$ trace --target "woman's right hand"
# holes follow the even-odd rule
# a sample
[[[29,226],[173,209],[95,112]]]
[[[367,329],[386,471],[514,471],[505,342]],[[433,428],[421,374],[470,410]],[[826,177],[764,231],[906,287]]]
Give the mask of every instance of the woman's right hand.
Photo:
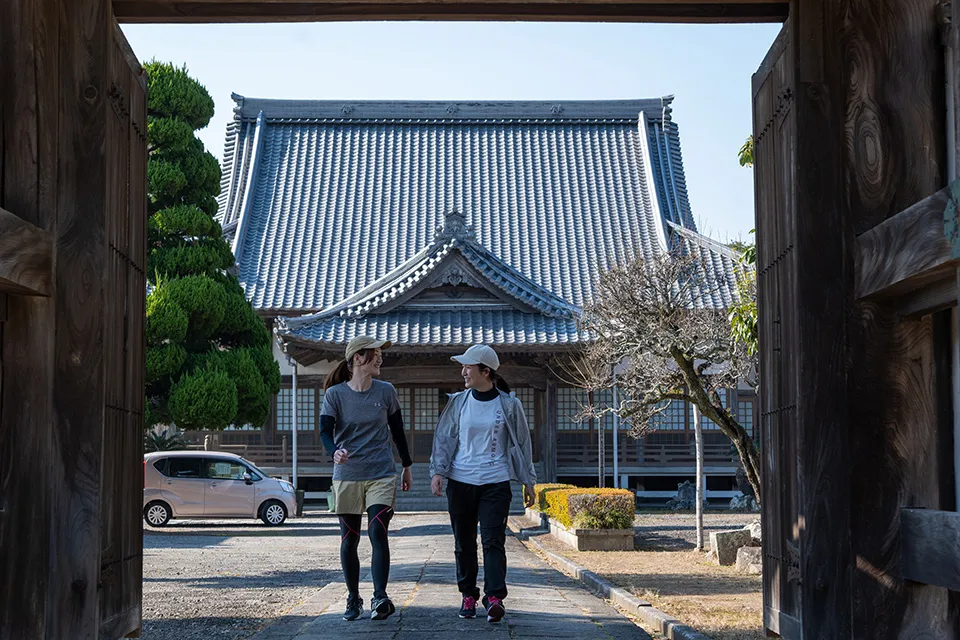
[[[333,458],[335,464],[343,464],[348,460],[349,456],[347,450],[341,448],[334,453]]]
[[[442,496],[443,489],[442,476],[440,475],[434,475],[431,480],[431,487],[432,493],[436,496]]]

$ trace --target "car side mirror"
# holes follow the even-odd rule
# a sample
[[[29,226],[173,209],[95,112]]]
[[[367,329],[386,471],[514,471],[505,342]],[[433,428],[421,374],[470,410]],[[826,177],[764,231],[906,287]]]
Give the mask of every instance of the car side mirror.
[[[247,485],[252,484],[253,480],[251,473],[247,472],[246,471],[243,475],[243,479]]]

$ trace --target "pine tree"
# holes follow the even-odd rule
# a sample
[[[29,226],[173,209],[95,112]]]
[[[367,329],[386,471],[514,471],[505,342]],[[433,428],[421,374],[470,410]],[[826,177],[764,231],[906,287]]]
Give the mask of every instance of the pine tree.
[[[270,332],[245,297],[242,287],[230,272],[235,259],[215,218],[220,178],[219,164],[193,133],[209,124],[215,106],[208,92],[182,68],[154,61],[144,65],[148,75],[149,212],[148,233],[148,271],[146,380],[147,424],[172,423],[185,430],[218,430],[232,424],[261,426],[268,418],[271,394],[279,392],[280,370],[272,355]]]

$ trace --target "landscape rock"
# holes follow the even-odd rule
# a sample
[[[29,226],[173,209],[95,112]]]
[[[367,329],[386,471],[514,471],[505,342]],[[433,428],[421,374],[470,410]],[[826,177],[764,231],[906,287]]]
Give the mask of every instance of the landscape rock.
[[[678,490],[677,495],[666,503],[666,506],[676,511],[692,511],[696,509],[696,487],[695,483],[689,481],[685,481],[678,485]],[[706,500],[703,504],[706,505]]]
[[[725,566],[731,566],[736,563],[738,550],[742,547],[749,546],[752,542],[752,537],[750,531],[743,529],[738,530],[715,532],[710,532],[710,539],[711,549],[718,564]]]
[[[740,572],[759,576],[762,572],[762,549],[758,547],[745,546],[739,548],[737,552],[736,563],[736,569]]]
[[[730,506],[729,508],[734,511],[738,511],[759,512],[760,508],[755,499],[749,496],[743,495],[741,496],[737,496],[731,499]]]
[[[760,545],[762,542],[762,530],[761,521],[758,519],[750,523],[745,526],[744,529],[750,531],[752,536],[754,545]]]

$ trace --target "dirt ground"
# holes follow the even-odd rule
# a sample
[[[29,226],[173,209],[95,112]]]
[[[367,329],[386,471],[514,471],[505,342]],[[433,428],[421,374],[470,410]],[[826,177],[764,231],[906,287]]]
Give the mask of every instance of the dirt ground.
[[[762,626],[762,577],[740,574],[732,567],[721,567],[706,558],[705,554],[694,551],[696,535],[694,516],[686,514],[652,513],[638,515],[635,520],[635,552],[578,552],[547,534],[537,539],[545,547],[591,570],[617,585],[629,589],[636,595],[716,640],[759,640],[765,638]],[[707,513],[704,517],[707,543],[710,531],[738,529],[757,518],[756,514]]]

